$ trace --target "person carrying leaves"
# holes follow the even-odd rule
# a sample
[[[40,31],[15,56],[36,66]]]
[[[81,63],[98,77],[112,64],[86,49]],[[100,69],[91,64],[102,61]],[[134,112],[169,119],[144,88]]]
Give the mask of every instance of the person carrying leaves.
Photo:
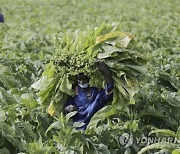
[[[69,97],[69,98],[65,106],[64,110],[66,114],[74,111],[78,111],[77,112],[73,118],[73,122],[81,122],[85,123],[83,126],[78,128],[78,129],[85,130],[91,119],[94,114],[99,110],[105,106],[108,102],[112,100],[113,96],[113,80],[110,72],[106,64],[102,62],[99,62],[98,67],[99,65],[99,69],[102,73],[106,82],[106,84],[105,89],[99,89],[94,87],[90,87],[89,84],[89,77],[87,76],[82,73],[78,74],[76,77],[78,85],[75,87],[76,95],[73,97]]]

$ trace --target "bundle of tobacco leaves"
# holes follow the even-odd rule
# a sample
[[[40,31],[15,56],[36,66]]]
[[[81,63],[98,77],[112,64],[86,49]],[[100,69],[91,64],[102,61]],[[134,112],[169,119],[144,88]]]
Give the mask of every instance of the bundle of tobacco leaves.
[[[145,61],[141,53],[136,50],[133,46],[136,42],[134,42],[132,35],[119,31],[118,28],[112,25],[103,24],[99,27],[94,29],[88,28],[85,31],[65,34],[62,39],[57,36],[54,41],[55,49],[55,53],[51,61],[47,66],[40,80],[33,84],[32,87],[39,90],[38,94],[40,103],[50,104],[49,111],[50,114],[54,114],[55,109],[59,108],[57,112],[61,110],[66,102],[69,95],[74,95],[75,93],[72,87],[75,82],[75,75],[82,73],[90,77],[90,85],[100,88],[104,87],[105,83],[102,75],[98,69],[97,62],[102,61],[107,64],[111,72],[114,82],[114,87],[113,104],[122,106],[129,103],[135,103],[134,96],[138,91],[138,79],[146,72]]]

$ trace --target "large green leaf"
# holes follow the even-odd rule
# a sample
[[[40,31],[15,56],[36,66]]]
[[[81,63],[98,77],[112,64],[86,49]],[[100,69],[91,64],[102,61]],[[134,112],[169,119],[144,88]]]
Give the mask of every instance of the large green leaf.
[[[176,107],[180,107],[180,95],[179,97],[178,93],[173,92],[175,93],[165,92],[163,92],[161,95],[163,99],[169,103],[171,105]]]
[[[61,123],[58,121],[57,121],[53,123],[47,128],[49,129],[47,129],[45,134],[47,134],[50,130],[55,129],[60,129],[61,127]]]
[[[167,149],[173,151],[171,150],[176,149],[177,145],[172,143],[154,143],[156,144],[152,144],[145,147],[141,149],[138,153],[138,154],[142,154],[149,150],[154,149]]]
[[[109,151],[107,146],[103,144],[99,144],[98,147],[99,145],[98,149],[98,153],[101,154],[110,154],[110,151]]]
[[[32,94],[28,93],[23,93],[25,94],[22,94],[19,101],[26,106],[26,107],[29,111],[34,109],[38,106],[38,102],[34,99]]]
[[[68,73],[67,75],[66,73],[62,78],[61,80],[60,89],[58,89],[65,93],[69,95],[73,95],[76,93],[72,91],[72,83],[69,79]]]
[[[0,87],[0,105],[4,106],[8,105],[17,104],[17,102],[15,98],[9,93],[4,89]]]
[[[178,137],[178,135],[176,135],[176,133],[170,130],[164,129],[155,129],[157,130],[152,130],[149,134],[149,135],[155,133],[160,135],[165,136]]]
[[[97,127],[95,126],[99,123],[98,122],[102,121],[106,118],[112,115],[117,114],[118,110],[117,112],[117,109],[110,105],[109,105],[105,107],[100,110],[96,113],[95,114],[92,118],[90,122],[88,127],[92,128],[90,127]]]
[[[111,57],[111,54],[115,52],[125,52],[123,50],[117,47],[108,45],[107,44],[103,44],[102,46],[103,52],[98,54],[97,58],[98,57],[100,59]]]
[[[0,65],[0,69],[1,67],[0,72],[0,82],[4,85],[2,86],[8,89],[12,88],[16,85],[16,81],[14,77],[14,76],[9,68],[4,66],[1,64]]]

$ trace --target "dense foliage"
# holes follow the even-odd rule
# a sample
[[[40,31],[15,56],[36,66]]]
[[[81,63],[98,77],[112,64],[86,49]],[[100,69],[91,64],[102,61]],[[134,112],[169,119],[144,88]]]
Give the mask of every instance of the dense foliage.
[[[180,151],[178,142],[166,143],[162,142],[149,145],[146,143],[137,143],[136,139],[144,136],[160,138],[162,139],[170,137],[174,139],[180,138],[180,71],[180,56],[179,52],[180,48],[180,30],[178,26],[180,21],[180,2],[177,0],[154,0],[150,1],[146,0],[124,0],[120,1],[116,0],[109,1],[107,0],[97,1],[89,0],[85,1],[81,0],[74,0],[70,1],[66,0],[59,1],[59,0],[50,1],[46,0],[31,1],[25,0],[0,0],[0,9],[3,14],[5,19],[5,23],[0,23],[0,153],[4,154],[15,153],[28,153],[32,154],[47,153],[108,153],[118,154],[121,153],[169,153],[178,154]],[[67,38],[72,38],[77,35],[79,39],[78,51],[83,55],[86,48],[94,45],[97,35],[90,34],[85,36],[83,32],[93,32],[94,27],[100,27],[105,22],[111,24],[118,25],[118,31],[126,32],[132,35],[134,38],[123,51],[136,51],[147,60],[147,71],[145,76],[137,76],[142,81],[137,83],[138,89],[131,98],[128,94],[125,100],[117,101],[125,97],[116,98],[118,105],[116,103],[108,105],[98,112],[92,119],[86,131],[78,131],[73,128],[82,124],[80,123],[72,123],[70,119],[75,113],[71,113],[66,116],[60,113],[62,106],[56,108],[60,114],[52,116],[48,115],[47,107],[51,104],[60,102],[65,103],[68,94],[74,94],[70,91],[73,80],[73,75],[79,73],[75,71],[69,76],[66,75],[60,78],[61,67],[56,68],[54,64],[62,65],[66,66],[62,58],[72,61],[72,66],[81,67],[78,61],[82,59],[68,50],[76,47],[66,48]],[[131,145],[127,147],[120,142],[122,133],[132,133],[134,141]],[[88,68],[87,74],[97,70],[92,67],[97,60],[95,56],[84,61]],[[144,73],[144,68],[135,66],[129,67],[131,71],[127,69],[128,65],[126,65],[125,74],[131,75],[132,70],[140,70]],[[104,59],[113,72],[114,67],[109,62],[114,59],[110,57]],[[66,57],[62,54],[58,54],[63,48],[71,58]],[[80,36],[86,37],[88,43],[85,43]],[[125,83],[124,79],[119,85],[118,81],[116,86],[120,86]],[[100,87],[104,86],[102,84],[92,83]],[[127,100],[131,100],[131,104],[126,103],[122,105]],[[105,56],[103,52],[97,57]],[[141,64],[145,62],[138,59]],[[31,87],[36,87],[38,92]],[[72,67],[66,70],[70,72]],[[77,62],[73,62],[77,58]]]

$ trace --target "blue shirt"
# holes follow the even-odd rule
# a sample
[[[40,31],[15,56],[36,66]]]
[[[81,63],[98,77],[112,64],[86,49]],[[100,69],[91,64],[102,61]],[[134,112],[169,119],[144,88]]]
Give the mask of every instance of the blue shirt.
[[[4,23],[2,22],[4,22],[4,18],[2,14],[0,12],[0,22]]]
[[[67,103],[66,106],[70,105],[74,105],[77,109],[78,112],[77,112],[75,116],[73,116],[73,122],[82,122],[86,124],[78,129],[80,129],[85,130],[87,126],[90,121],[91,117],[99,110],[103,107],[112,99],[113,95],[111,92],[113,89],[113,83],[108,83],[107,85],[106,83],[105,89],[100,90],[94,87],[91,88],[91,96],[87,96],[87,95],[83,90],[81,87],[77,86],[77,95],[69,98]],[[109,94],[110,93],[112,94]]]

